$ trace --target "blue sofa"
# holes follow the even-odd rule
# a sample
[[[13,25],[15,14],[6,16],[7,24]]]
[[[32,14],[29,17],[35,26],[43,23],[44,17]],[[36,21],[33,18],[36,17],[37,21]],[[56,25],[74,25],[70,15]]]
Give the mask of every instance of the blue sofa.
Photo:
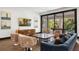
[[[50,42],[41,41],[40,48],[41,51],[72,51],[76,43],[77,35],[76,33],[73,33],[69,39],[62,44],[55,44],[52,42],[48,43]]]

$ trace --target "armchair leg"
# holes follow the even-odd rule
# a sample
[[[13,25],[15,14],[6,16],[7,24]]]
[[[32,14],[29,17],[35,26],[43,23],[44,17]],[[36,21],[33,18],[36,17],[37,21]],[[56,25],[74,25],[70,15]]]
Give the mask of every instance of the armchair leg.
[[[32,48],[29,49],[32,51]]]
[[[24,48],[24,51],[28,51],[28,48]]]
[[[32,48],[24,48],[24,51],[32,51]]]
[[[28,48],[28,51],[32,51],[32,48]]]

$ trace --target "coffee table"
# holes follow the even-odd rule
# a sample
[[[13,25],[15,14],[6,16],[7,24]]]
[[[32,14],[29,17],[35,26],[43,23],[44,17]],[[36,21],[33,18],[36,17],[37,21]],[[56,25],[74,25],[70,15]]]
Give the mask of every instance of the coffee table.
[[[52,37],[53,37],[53,34],[47,33],[39,33],[34,36],[37,38],[39,38],[40,41],[44,40],[45,41],[46,41]]]
[[[39,38],[38,43],[41,49],[41,43],[47,43],[52,44],[50,43],[54,44],[55,41],[53,36],[55,35],[48,33],[38,33],[40,34],[36,34],[35,37],[38,38]]]

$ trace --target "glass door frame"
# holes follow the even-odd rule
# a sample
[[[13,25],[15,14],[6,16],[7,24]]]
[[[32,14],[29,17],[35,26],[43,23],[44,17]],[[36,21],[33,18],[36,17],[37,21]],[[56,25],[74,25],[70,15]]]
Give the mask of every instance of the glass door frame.
[[[56,14],[62,13],[63,15],[63,28],[62,32],[64,32],[64,14],[65,12],[74,11],[74,15],[75,25],[75,33],[77,33],[77,9],[70,9],[72,10],[67,10],[54,13],[47,14],[39,16],[41,17],[41,23],[40,21],[41,25],[40,23],[41,29],[41,33],[42,31],[42,18],[43,16],[47,16],[47,29],[48,27],[48,16],[50,15],[54,15],[54,23],[55,23],[55,14]],[[54,24],[54,28],[55,28],[55,24]]]

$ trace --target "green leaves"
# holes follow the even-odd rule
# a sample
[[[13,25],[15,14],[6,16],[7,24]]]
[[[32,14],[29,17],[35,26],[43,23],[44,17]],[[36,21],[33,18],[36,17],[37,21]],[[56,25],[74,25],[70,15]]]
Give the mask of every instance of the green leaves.
[[[70,32],[73,31],[74,31],[75,25],[73,19],[71,19],[65,18],[64,21],[64,29],[65,29]]]

